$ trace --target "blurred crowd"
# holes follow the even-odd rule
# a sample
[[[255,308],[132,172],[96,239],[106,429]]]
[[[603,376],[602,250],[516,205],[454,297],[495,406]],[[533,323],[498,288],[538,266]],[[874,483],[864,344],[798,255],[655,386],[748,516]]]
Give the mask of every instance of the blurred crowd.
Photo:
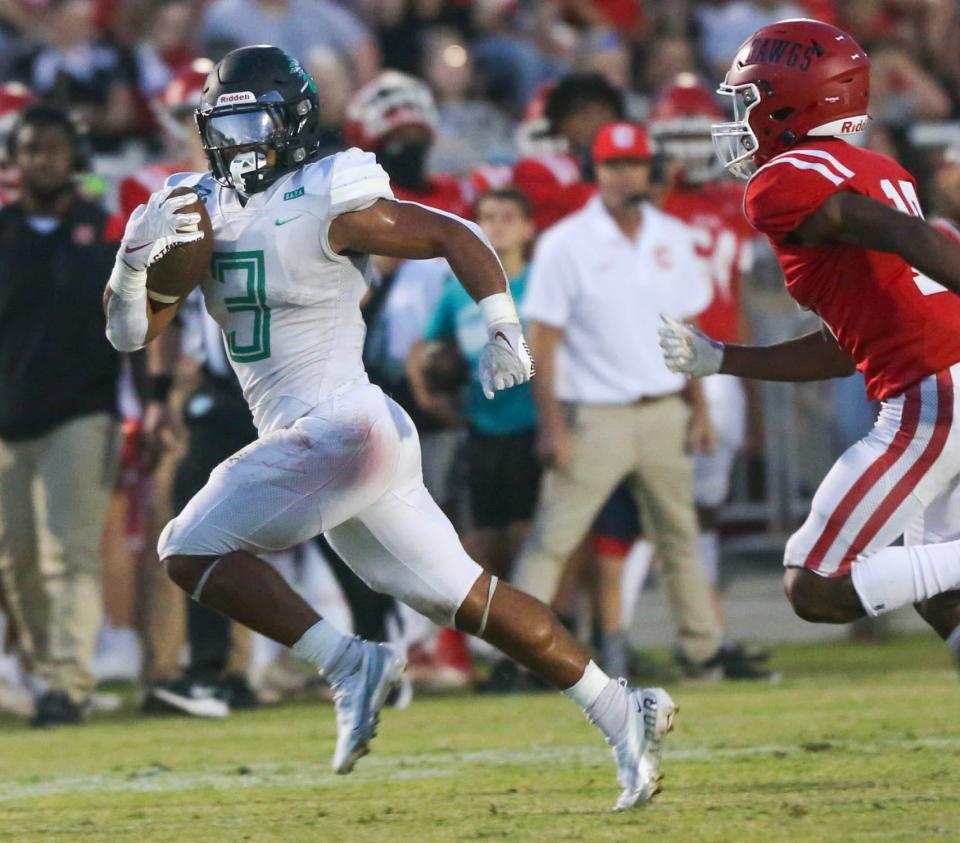
[[[147,709],[212,716],[313,690],[317,679],[275,647],[193,604],[164,579],[154,551],[158,532],[218,463],[256,436],[215,327],[194,301],[174,333],[148,351],[120,358],[108,351],[105,338],[75,332],[86,310],[93,325],[101,292],[126,218],[173,171],[207,169],[192,117],[203,79],[216,60],[236,46],[271,42],[297,58],[318,84],[325,155],[353,145],[376,152],[398,197],[477,220],[498,252],[531,331],[536,359],[563,371],[555,389],[520,387],[487,403],[473,371],[482,341],[480,316],[443,262],[376,261],[378,278],[365,305],[370,375],[407,408],[421,431],[427,487],[452,518],[471,554],[490,571],[518,580],[594,643],[608,673],[636,669],[627,639],[644,582],[662,577],[677,624],[677,663],[688,676],[767,680],[764,654],[725,639],[718,573],[732,465],[746,451],[758,475],[770,474],[769,393],[722,383],[695,395],[628,365],[607,385],[587,365],[608,353],[570,279],[566,299],[548,286],[580,258],[563,256],[562,229],[572,243],[633,176],[615,169],[618,159],[644,162],[638,196],[695,229],[707,211],[674,196],[678,183],[730,212],[701,251],[714,300],[689,295],[676,313],[726,340],[778,340],[809,318],[783,306],[769,252],[736,222],[740,185],[713,166],[708,124],[724,118],[713,92],[742,41],[766,22],[812,16],[850,30],[871,56],[871,122],[862,142],[898,158],[918,178],[925,207],[960,221],[960,9],[949,0],[421,0],[0,0],[0,249],[6,262],[0,277],[0,368],[0,693],[0,708],[33,717],[37,725],[80,721],[87,710],[117,702],[94,688],[101,679],[141,681]],[[413,681],[426,690],[477,685],[476,663],[492,656],[364,587],[321,538],[272,560],[328,618],[360,635],[395,641],[409,651]],[[652,399],[682,394],[694,417],[681,445],[696,459],[652,467],[620,450],[614,438],[645,424],[659,437],[675,418]],[[828,395],[823,414],[841,446],[863,433],[872,412],[852,381]],[[631,320],[626,292],[608,297],[611,323],[646,338],[621,350],[634,361],[655,348],[655,329]],[[638,421],[591,417],[607,448],[592,452],[572,434],[590,426],[584,406],[637,404]],[[20,359],[40,335],[65,346],[43,371],[25,371]],[[511,665],[493,663],[481,683],[494,691],[530,687]],[[47,260],[47,242],[70,225],[63,260]],[[38,301],[13,281],[14,266],[33,288],[51,285]],[[634,375],[641,385],[628,403],[617,398]],[[66,518],[56,512],[81,497],[86,508]],[[580,459],[585,477],[564,490]],[[604,470],[617,491],[591,483]],[[601,468],[612,447],[616,466]]]

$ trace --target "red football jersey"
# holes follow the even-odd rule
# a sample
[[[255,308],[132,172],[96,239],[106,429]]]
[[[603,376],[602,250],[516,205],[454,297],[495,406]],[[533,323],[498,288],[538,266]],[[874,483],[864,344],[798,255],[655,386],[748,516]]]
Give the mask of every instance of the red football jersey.
[[[744,218],[742,210],[743,182],[719,181],[710,183],[696,189],[675,187],[666,194],[662,206],[663,210],[687,223],[695,232],[694,242],[697,254],[701,258],[713,289],[713,300],[697,319],[702,330],[709,336],[726,343],[740,342],[741,273],[748,270],[752,263],[751,241],[757,235]]]
[[[154,164],[145,167],[134,175],[124,178],[120,183],[118,190],[118,210],[111,217],[108,223],[108,229],[113,239],[118,240],[122,238],[127,221],[132,213],[139,205],[147,203],[151,194],[162,189],[167,177],[175,173],[189,170],[189,163],[182,163],[178,165]]]
[[[891,205],[906,214],[922,216],[914,178],[892,158],[830,138],[807,140],[772,159],[753,175],[746,188],[744,207],[748,220],[770,240],[785,276],[787,290],[800,305],[819,314],[864,375],[869,398],[880,399],[898,395],[911,385],[960,361],[960,298],[907,264],[900,256],[837,242],[809,248],[791,241],[790,234],[835,191],[851,191]]]
[[[469,173],[470,182],[478,199],[481,194],[489,191],[502,188],[512,184],[513,176],[513,168],[506,164],[500,164],[482,163]]]
[[[472,218],[474,195],[474,190],[468,179],[461,179],[451,175],[439,175],[429,177],[427,191],[415,192],[395,184],[391,185],[395,197],[399,200],[414,202],[468,219]]]
[[[536,231],[541,231],[584,206],[596,191],[595,185],[583,181],[579,165],[573,156],[566,154],[551,154],[521,159],[514,167],[513,182],[516,187],[523,191],[531,203]]]
[[[960,229],[954,221],[942,216],[937,216],[929,220],[931,226],[960,244]]]

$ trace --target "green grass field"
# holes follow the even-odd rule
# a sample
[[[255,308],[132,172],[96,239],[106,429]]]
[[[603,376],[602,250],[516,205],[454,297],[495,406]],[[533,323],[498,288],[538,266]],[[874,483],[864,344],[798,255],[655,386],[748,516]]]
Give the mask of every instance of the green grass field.
[[[613,765],[600,737],[571,704],[558,695],[418,699],[406,712],[386,712],[373,751],[350,777],[337,777],[327,771],[335,733],[331,706],[306,704],[236,715],[224,722],[116,717],[98,720],[85,728],[38,734],[10,721],[0,722],[0,841],[336,841],[371,841],[570,840],[745,841],[960,840],[960,684],[942,645],[931,637],[913,637],[882,645],[826,645],[778,649],[775,660],[786,676],[779,686],[676,684],[669,688],[682,708],[667,754],[664,792],[647,808],[619,816],[609,812],[617,794]]]

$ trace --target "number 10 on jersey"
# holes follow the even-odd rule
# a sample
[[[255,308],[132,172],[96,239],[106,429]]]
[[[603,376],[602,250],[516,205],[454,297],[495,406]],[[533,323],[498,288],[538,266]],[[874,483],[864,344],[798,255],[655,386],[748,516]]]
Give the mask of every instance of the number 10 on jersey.
[[[224,302],[227,312],[233,314],[251,314],[251,330],[249,334],[244,329],[241,336],[250,336],[250,341],[246,343],[239,339],[237,330],[226,331],[226,345],[229,356],[234,362],[247,363],[270,358],[270,309],[266,304],[264,251],[260,250],[239,252],[215,252],[212,259],[212,274],[214,279],[221,283],[234,280],[234,273],[241,273],[241,288],[245,289],[245,294],[225,297]]]
[[[915,188],[911,182],[904,180],[899,181],[899,190],[890,179],[883,179],[880,184],[884,193],[900,212],[913,216],[924,218]],[[914,268],[914,281],[917,287],[924,296],[931,295],[948,291],[945,287]]]

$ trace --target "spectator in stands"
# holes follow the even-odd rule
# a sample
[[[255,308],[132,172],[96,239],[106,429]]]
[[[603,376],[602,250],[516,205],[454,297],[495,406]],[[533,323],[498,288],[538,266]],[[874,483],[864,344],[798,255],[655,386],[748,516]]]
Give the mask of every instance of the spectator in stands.
[[[876,44],[870,51],[871,73],[871,116],[880,123],[894,127],[904,126],[917,119],[941,119],[947,117],[951,110],[951,102],[946,92],[936,78],[901,44],[889,41]]]
[[[325,47],[318,47],[310,52],[306,70],[315,81],[320,105],[319,116],[321,131],[320,144],[322,157],[345,149],[344,129],[348,105],[354,90],[353,81],[349,64],[339,52]]]
[[[685,72],[696,73],[697,67],[696,55],[692,43],[685,37],[678,35],[670,35],[655,39],[649,46],[640,86],[645,93],[650,94],[660,90],[679,74]],[[725,71],[716,79],[717,83],[725,76]]]
[[[623,92],[613,86],[600,74],[571,74],[562,79],[547,93],[544,109],[549,135],[560,140],[560,150],[520,159],[514,169],[513,182],[526,194],[532,205],[534,221],[539,232],[583,206],[595,191],[591,146],[601,127],[624,116]]]
[[[0,265],[4,266],[0,295],[0,522],[0,571],[6,603],[19,631],[18,645],[28,666],[47,686],[37,701],[34,726],[80,722],[94,685],[89,670],[100,620],[99,542],[116,468],[118,436],[116,413],[118,358],[104,336],[105,325],[101,307],[104,277],[109,275],[116,248],[104,238],[108,214],[78,195],[72,182],[78,136],[67,114],[44,105],[26,110],[13,135],[14,160],[22,178],[22,197],[0,211]]]
[[[701,60],[715,78],[723,79],[737,50],[750,35],[762,26],[782,19],[806,17],[800,3],[772,0],[702,0],[693,12],[699,32],[699,49]]]
[[[464,358],[469,369],[469,380],[462,413],[469,429],[465,450],[469,524],[462,538],[465,548],[487,570],[505,578],[528,531],[538,491],[540,471],[534,447],[536,429],[534,404],[528,383],[499,394],[491,401],[484,396],[479,377],[478,364],[485,337],[479,308],[454,277],[448,278],[423,340],[415,345],[408,359],[407,370],[414,398],[425,412],[445,398],[431,391],[431,377],[445,360]],[[510,283],[510,290],[519,307],[523,301],[527,280],[527,251],[534,234],[529,202],[521,191],[510,187],[487,192],[476,203],[476,219],[496,250]]]
[[[705,309],[712,293],[698,266],[690,228],[649,205],[651,151],[644,129],[629,123],[614,123],[601,130],[594,144],[599,193],[583,208],[544,233],[535,252],[524,309],[530,322],[530,343],[539,370],[533,385],[539,420],[538,452],[547,468],[531,535],[517,563],[514,580],[518,587],[550,603],[568,560],[587,533],[596,514],[621,480],[629,477],[648,532],[661,559],[678,628],[678,649],[692,663],[706,663],[718,653],[722,638],[708,583],[697,557],[697,526],[693,499],[691,451],[699,450],[713,436],[701,392],[667,371],[658,358],[657,327],[660,312],[688,318]]]
[[[196,55],[192,46],[196,12],[195,5],[188,0],[161,0],[153,6],[145,24],[142,37],[134,47],[138,70],[139,91],[149,99],[160,96],[174,75],[193,61]]]
[[[624,91],[628,91],[632,83],[632,70],[631,55],[620,35],[610,30],[597,30],[588,34],[581,43],[576,68],[581,72],[595,72],[600,74],[614,87]]]
[[[135,93],[137,78],[136,65],[130,52],[105,40],[96,27],[93,0],[55,0],[50,18],[49,44],[35,48],[17,61],[13,70],[14,77],[28,86],[46,101],[66,111],[87,134],[94,150],[100,152],[116,151],[121,143],[136,128]]]
[[[327,0],[215,0],[206,9],[203,24],[203,43],[207,54],[216,59],[232,49],[243,45],[267,43],[280,47],[304,64],[308,62],[312,51],[320,46],[337,50],[351,65],[354,77],[360,84],[373,77],[379,66],[379,51],[369,32],[361,21],[343,5]]]
[[[479,96],[470,50],[462,37],[452,30],[437,30],[428,34],[424,57],[423,76],[432,89],[436,99],[438,116],[435,140],[428,161],[428,171],[435,173],[467,173],[479,162],[512,161],[514,157],[512,126],[506,116],[489,101]]]

